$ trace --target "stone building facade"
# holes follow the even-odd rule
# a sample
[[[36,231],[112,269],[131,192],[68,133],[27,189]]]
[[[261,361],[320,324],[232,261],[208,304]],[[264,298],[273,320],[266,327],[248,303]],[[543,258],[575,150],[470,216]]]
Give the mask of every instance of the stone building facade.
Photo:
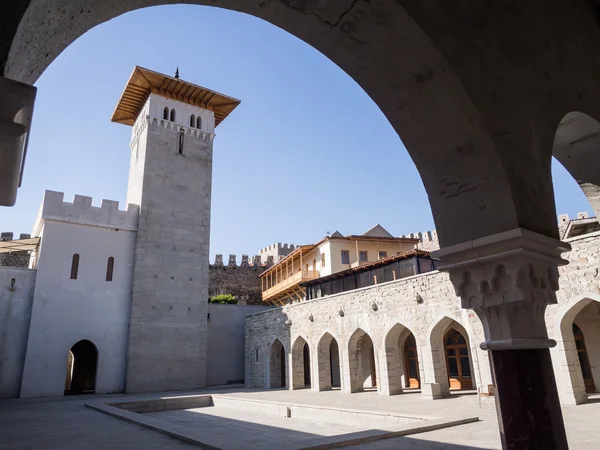
[[[339,377],[339,387],[348,393],[371,388],[385,395],[396,394],[416,385],[421,388],[423,398],[437,398],[447,395],[452,388],[478,388],[485,391],[493,384],[488,353],[478,346],[485,340],[482,324],[474,311],[463,309],[447,273],[436,271],[374,286],[289,305],[248,316],[246,320],[246,382],[248,387],[271,388],[285,386],[292,389],[309,387],[314,390],[331,389]],[[560,289],[557,294],[558,303],[546,307],[546,323],[550,338],[558,342],[551,352],[561,400],[563,404],[578,404],[586,401],[588,393],[600,391],[600,231],[566,239],[573,248],[565,257],[570,263],[560,269]],[[412,356],[409,350],[412,341],[415,345],[417,373],[411,373]],[[461,355],[456,357],[449,353],[461,351]],[[462,342],[448,343],[453,337]],[[582,341],[586,351],[583,359]],[[462,371],[456,376],[458,365]]]
[[[265,264],[261,263],[261,256],[256,254],[250,262],[247,255],[242,255],[241,263],[238,265],[236,261],[236,255],[229,255],[229,260],[227,265],[223,265],[223,256],[217,253],[214,263],[209,266],[209,281],[208,294],[209,298],[216,295],[229,294],[235,296],[238,304],[245,305],[262,305],[262,294],[259,276],[265,269],[271,266],[273,262],[273,258],[268,258]]]

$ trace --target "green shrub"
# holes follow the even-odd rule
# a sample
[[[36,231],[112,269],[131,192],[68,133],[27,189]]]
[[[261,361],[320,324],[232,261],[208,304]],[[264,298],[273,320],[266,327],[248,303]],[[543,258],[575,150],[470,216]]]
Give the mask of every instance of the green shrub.
[[[237,302],[236,297],[230,294],[223,294],[219,295],[213,296],[209,298],[209,303],[218,304],[237,304]]]

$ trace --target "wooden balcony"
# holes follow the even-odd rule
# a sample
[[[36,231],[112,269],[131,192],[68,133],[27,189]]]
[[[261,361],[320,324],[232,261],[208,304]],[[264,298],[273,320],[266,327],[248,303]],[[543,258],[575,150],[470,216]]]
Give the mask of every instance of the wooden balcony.
[[[297,272],[278,283],[267,289],[262,292],[263,301],[269,301],[295,293],[298,294],[305,291],[298,285],[303,282],[314,279],[319,277],[319,272],[312,270],[303,270]]]

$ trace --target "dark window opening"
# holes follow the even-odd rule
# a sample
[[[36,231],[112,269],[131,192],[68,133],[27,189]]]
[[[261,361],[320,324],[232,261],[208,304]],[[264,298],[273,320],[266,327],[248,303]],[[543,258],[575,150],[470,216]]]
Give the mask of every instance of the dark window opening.
[[[79,260],[80,259],[79,254],[74,254],[72,258],[72,262],[71,269],[70,279],[76,279],[78,278],[78,274]]]
[[[193,113],[190,118],[190,127],[195,127],[196,119],[195,121],[195,116]]]
[[[197,121],[196,126],[199,130],[200,129],[202,128],[202,122],[201,117],[197,117]]]
[[[107,263],[106,277],[106,281],[113,281],[114,260],[114,258],[113,257],[109,257]]]
[[[170,114],[170,121],[174,122],[176,119],[176,114],[175,109],[171,109]]]
[[[163,118],[164,120],[168,120],[169,118],[169,111],[168,107],[165,107],[163,113]]]
[[[178,152],[179,154],[183,154],[184,135],[183,131],[182,130],[179,135],[178,144]]]

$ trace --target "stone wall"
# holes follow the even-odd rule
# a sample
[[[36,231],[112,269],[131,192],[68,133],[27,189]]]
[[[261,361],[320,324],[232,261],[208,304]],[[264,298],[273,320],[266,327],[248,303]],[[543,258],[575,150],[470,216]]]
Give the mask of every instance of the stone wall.
[[[486,386],[491,383],[488,354],[480,349],[479,345],[484,339],[482,325],[474,312],[462,308],[446,273],[432,272],[425,274],[357,290],[290,305],[248,316],[246,320],[246,385],[252,387],[267,388],[274,385],[269,378],[274,374],[271,349],[279,340],[286,352],[286,373],[287,385],[295,388],[295,381],[298,377],[298,358],[294,356],[294,343],[305,339],[310,348],[312,389],[323,389],[323,369],[324,363],[320,344],[334,337],[340,348],[342,389],[348,392],[355,390],[353,383],[356,376],[356,335],[366,333],[373,341],[380,393],[398,393],[398,371],[403,372],[402,365],[398,363],[397,337],[409,330],[415,335],[418,353],[421,385],[438,385],[442,395],[449,390],[442,338],[445,332],[451,326],[466,333],[469,347],[474,383],[478,386]],[[548,306],[546,313],[549,336],[559,344],[551,351],[561,400],[565,404],[581,403],[587,399],[571,328],[575,315],[585,308],[597,307],[591,311],[597,315],[597,330],[600,337],[600,231],[569,240],[573,250],[563,256],[569,260],[569,265],[560,268],[560,289],[557,294],[558,304]],[[600,345],[590,331],[587,342],[593,372],[600,374]],[[424,389],[424,395],[434,388]],[[596,383],[600,386],[600,375]]]
[[[4,253],[0,253],[0,266],[5,267],[15,267],[26,268],[29,266],[30,252],[28,251],[15,251],[17,252]],[[14,236],[12,232],[2,232],[0,235],[0,241],[12,241]],[[21,233],[18,239],[28,239],[32,236],[29,234]]]
[[[18,397],[20,392],[31,317],[34,289],[36,277],[36,271],[27,269],[19,268],[0,267],[0,398]],[[14,285],[11,289],[11,282],[14,278]]]
[[[238,382],[244,382],[244,355],[245,342],[244,325],[246,315],[258,312],[270,308],[266,306],[230,305],[208,304],[208,320],[207,385],[212,386]]]
[[[257,254],[250,263],[247,255],[242,255],[241,265],[237,265],[236,260],[236,255],[229,255],[229,261],[227,265],[223,264],[223,255],[217,254],[214,264],[211,264],[209,268],[209,298],[216,295],[229,294],[234,295],[240,305],[258,305],[262,304],[262,293],[261,282],[258,276],[265,270],[272,265],[272,258],[265,264],[261,264],[261,257]]]

